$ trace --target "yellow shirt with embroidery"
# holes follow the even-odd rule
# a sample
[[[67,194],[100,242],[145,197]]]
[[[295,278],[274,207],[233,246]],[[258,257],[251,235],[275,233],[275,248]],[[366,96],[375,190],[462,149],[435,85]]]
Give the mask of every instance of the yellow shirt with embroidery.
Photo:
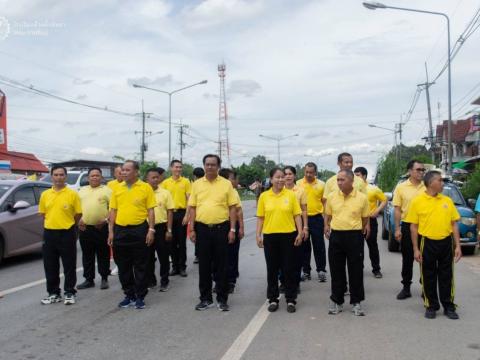
[[[100,221],[104,220],[108,217],[109,209],[109,204],[112,193],[112,190],[108,186],[102,185],[93,188],[89,185],[80,188],[79,195],[81,201],[82,211],[82,220],[87,225],[97,225]]]
[[[375,211],[377,207],[379,202],[382,202],[387,200],[386,196],[385,195],[380,188],[374,185],[368,184],[367,187],[367,194],[369,203],[370,211],[370,215]]]
[[[171,177],[163,181],[160,186],[164,189],[168,190],[171,194],[174,202],[175,209],[186,209],[187,205],[187,197],[191,191],[191,185],[190,181],[186,178],[180,177],[176,180]]]
[[[406,217],[408,212],[409,206],[413,198],[426,190],[426,188],[422,180],[416,187],[408,178],[407,180],[397,185],[394,191],[392,202],[393,206],[400,207],[401,211],[401,220],[404,221]]]
[[[115,179],[108,182],[107,185],[112,191],[115,191],[120,185],[124,183],[124,181],[120,182],[117,180]]]
[[[154,192],[157,206],[154,208],[155,216],[155,224],[166,223],[168,220],[168,215],[167,210],[174,210],[174,203],[171,194],[168,190],[158,187]]]
[[[328,195],[333,192],[339,190],[339,188],[337,182],[337,175],[333,175],[335,176],[330,177],[325,184],[325,188],[323,198],[327,199]],[[367,195],[367,185],[364,180],[357,176],[354,176],[354,180],[353,187],[358,191],[359,191],[364,194]]]
[[[272,189],[262,193],[260,196],[257,207],[257,216],[264,218],[263,228],[262,232],[265,234],[282,233],[290,233],[296,230],[294,217],[301,214],[300,204],[294,192],[291,190],[284,188],[277,194],[274,193]]]
[[[81,202],[78,193],[70,188],[66,187],[59,191],[56,191],[53,187],[45,191],[41,194],[38,211],[45,216],[44,227],[45,229],[54,230],[66,230],[71,228],[75,223],[75,215],[82,213]]]
[[[324,211],[322,200],[324,196],[325,187],[325,183],[321,180],[315,179],[313,183],[310,183],[304,178],[297,181],[296,185],[302,188],[305,192],[307,200],[307,215],[312,216],[320,214]]]
[[[329,194],[327,199],[325,213],[331,217],[330,226],[332,230],[344,231],[353,230],[362,230],[362,218],[367,218],[369,215],[369,206],[367,196],[355,189],[351,193],[346,196],[342,191],[338,190]]]

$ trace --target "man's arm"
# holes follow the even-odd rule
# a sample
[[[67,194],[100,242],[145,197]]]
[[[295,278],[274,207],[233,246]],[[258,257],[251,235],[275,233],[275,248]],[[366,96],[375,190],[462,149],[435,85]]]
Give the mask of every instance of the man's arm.
[[[259,248],[263,248],[263,240],[262,235],[264,219],[263,217],[257,216],[256,236],[257,247],[258,246]]]
[[[114,209],[112,208],[109,213],[108,229],[109,231],[108,240],[107,240],[109,245],[112,246],[113,242],[114,234],[114,225],[116,221],[117,211],[117,209]]]
[[[410,225],[410,229],[412,244],[414,252],[414,257],[417,262],[422,263],[422,255],[420,250],[418,246],[418,224],[412,223]]]
[[[402,237],[401,232],[401,208],[398,206],[394,206],[394,214],[395,234],[395,239],[399,242],[400,242]]]
[[[149,228],[147,232],[146,241],[147,246],[149,246],[154,243],[154,237],[155,231],[154,227],[155,223],[155,217],[154,208],[150,208],[146,211],[148,211],[148,220]]]
[[[460,241],[460,235],[458,227],[458,222],[456,221],[452,221],[452,225],[454,241],[455,245],[454,252],[454,256],[455,262],[458,262],[462,256]]]
[[[331,215],[325,214],[324,216],[325,220],[324,224],[324,233],[326,238],[329,239],[331,230],[330,225],[330,224],[332,217]]]
[[[194,244],[196,240],[196,234],[194,226],[196,218],[196,207],[194,206],[189,206],[189,215],[190,233],[190,239]]]
[[[243,211],[242,207],[238,207],[237,210],[237,220],[239,224],[239,231],[238,238],[241,240],[244,236],[244,220]]]
[[[371,218],[376,218],[385,207],[387,204],[387,200],[381,202],[380,203],[371,215]]]
[[[173,215],[173,209],[167,209],[167,228],[166,237],[166,241],[170,241],[172,238],[172,233]]]
[[[233,206],[229,206],[229,212],[230,226],[230,230],[228,236],[228,240],[230,244],[234,243],[235,242],[235,226],[237,219],[237,212],[236,205],[231,205]],[[234,231],[230,231],[233,229]]]

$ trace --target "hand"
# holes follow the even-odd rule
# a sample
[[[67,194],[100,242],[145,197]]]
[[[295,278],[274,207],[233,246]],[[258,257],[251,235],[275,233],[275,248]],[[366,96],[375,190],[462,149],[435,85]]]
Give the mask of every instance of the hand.
[[[363,233],[366,240],[369,237],[370,233],[370,227],[367,223],[367,226],[364,228]]]
[[[295,239],[294,246],[298,247],[299,245],[300,247],[303,242],[303,238],[302,234],[298,233]]]
[[[113,242],[114,235],[113,232],[109,232],[107,240],[108,245],[111,246],[112,246]]]
[[[402,235],[400,227],[396,227],[394,236],[396,241],[399,242],[401,241],[402,237]]]
[[[303,236],[303,241],[307,241],[309,238],[309,230],[307,229],[303,229],[302,238]]]
[[[190,239],[192,243],[195,243],[196,241],[196,232],[194,230],[190,230]]]
[[[325,225],[324,228],[324,234],[327,239],[329,239],[331,231],[330,227],[329,225]]]
[[[182,220],[182,225],[184,226],[188,224],[188,215],[186,214]]]
[[[233,231],[229,231],[228,238],[228,242],[229,244],[233,244],[235,241],[235,233]]]
[[[239,228],[238,236],[239,240],[243,239],[245,234],[244,233],[244,228],[242,227]]]
[[[459,245],[455,247],[454,254],[454,258],[456,263],[461,259],[462,255],[461,247]]]
[[[170,242],[172,239],[172,232],[168,232],[168,230],[165,235],[165,241]]]
[[[154,233],[152,231],[148,231],[146,238],[146,242],[147,246],[151,246],[154,242]]]
[[[418,248],[417,248],[415,249],[414,250],[414,257],[417,262],[421,264],[423,260],[422,255],[422,254]]]
[[[261,235],[257,235],[256,238],[257,245],[259,248],[263,248],[263,237]]]
[[[81,218],[78,223],[78,227],[80,231],[85,231],[86,229],[86,225],[83,220],[83,218]]]

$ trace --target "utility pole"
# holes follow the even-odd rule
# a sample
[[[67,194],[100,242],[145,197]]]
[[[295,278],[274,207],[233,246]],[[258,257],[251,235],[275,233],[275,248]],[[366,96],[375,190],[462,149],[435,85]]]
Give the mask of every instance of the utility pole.
[[[436,84],[433,82],[431,83],[429,82],[427,65],[425,62],[426,80],[426,82],[422,84],[417,85],[417,86],[422,87],[424,87],[426,94],[427,105],[428,115],[429,126],[428,143],[430,144],[430,148],[432,157],[432,161],[434,164],[435,160],[435,147],[433,135],[433,130],[432,117],[430,99],[429,89],[431,85]]]
[[[184,124],[181,124],[177,126],[179,133],[179,137],[180,155],[180,161],[184,162],[183,161],[183,150],[187,145],[188,144],[183,141],[184,137],[183,137],[186,132],[185,130],[188,129],[189,126]]]
[[[145,141],[145,137],[146,133],[151,134],[151,132],[147,132],[145,131],[145,127],[146,117],[151,115],[151,113],[145,113],[144,108],[144,102],[142,98],[142,113],[141,111],[142,119],[142,130],[140,131],[135,131],[135,134],[141,133],[141,140],[140,155],[141,161],[140,159],[140,164],[143,164],[145,161],[145,153],[148,149],[146,144]]]

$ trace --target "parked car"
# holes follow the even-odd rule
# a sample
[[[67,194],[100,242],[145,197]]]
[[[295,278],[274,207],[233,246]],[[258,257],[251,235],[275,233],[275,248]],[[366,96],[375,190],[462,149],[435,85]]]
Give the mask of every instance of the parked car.
[[[79,191],[81,186],[88,185],[88,171],[70,170],[68,171],[67,172],[67,177],[66,182],[68,187],[78,192]],[[52,182],[51,174],[48,174],[41,179],[41,181],[46,182],[51,184]]]
[[[476,220],[475,213],[468,205],[463,196],[454,182],[444,179],[445,182],[444,187],[443,194],[450,197],[453,201],[461,217],[459,223],[460,240],[463,254],[470,255],[474,253],[478,243],[477,239]],[[388,250],[392,252],[399,251],[400,245],[394,238],[395,229],[394,214],[394,208],[391,202],[393,192],[387,194],[388,202],[383,212],[382,231],[382,237],[384,240],[388,240]],[[402,182],[406,179],[402,179],[397,184],[397,185]]]
[[[37,251],[41,249],[42,244],[43,222],[42,217],[38,215],[38,205],[41,193],[47,189],[51,188],[51,184],[39,181],[17,180],[0,180],[0,263],[5,258]]]

